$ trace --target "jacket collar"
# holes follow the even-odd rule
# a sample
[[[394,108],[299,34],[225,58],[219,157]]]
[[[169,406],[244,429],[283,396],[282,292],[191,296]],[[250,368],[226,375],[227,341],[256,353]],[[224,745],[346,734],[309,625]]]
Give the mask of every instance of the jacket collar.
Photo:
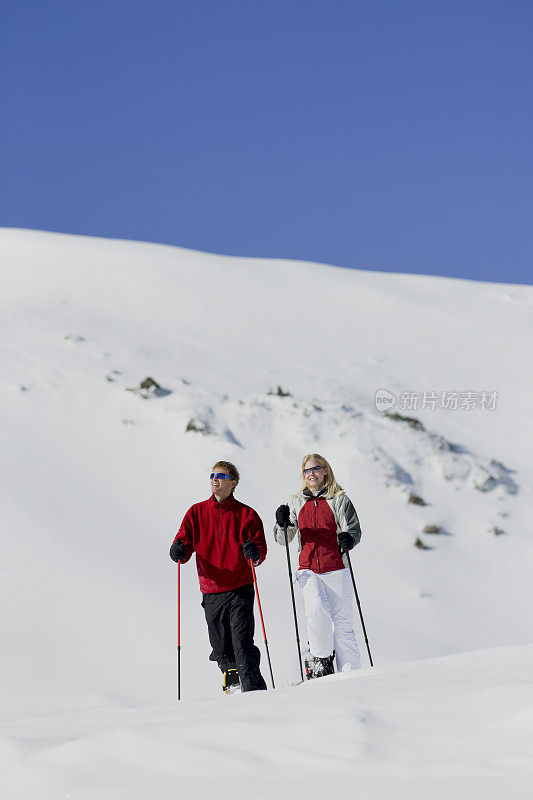
[[[315,496],[310,488],[306,488],[303,490],[303,494],[306,498],[307,499],[315,499],[327,493],[327,488],[325,485]]]
[[[237,503],[232,492],[232,494],[225,500],[220,502],[215,498],[214,494],[212,494],[208,502],[215,508],[222,510],[224,510],[236,507]]]

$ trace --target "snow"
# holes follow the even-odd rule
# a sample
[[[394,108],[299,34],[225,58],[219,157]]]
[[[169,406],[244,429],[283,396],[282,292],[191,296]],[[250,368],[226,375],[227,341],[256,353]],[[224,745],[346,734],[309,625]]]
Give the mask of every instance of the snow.
[[[530,352],[533,288],[341,269],[318,264],[231,258],[154,245],[0,229],[1,474],[2,546],[0,573],[2,663],[0,751],[2,795],[11,798],[166,798],[180,791],[186,796],[321,796],[337,788],[367,798],[410,797],[525,797],[531,782],[533,717],[531,713],[532,624],[530,519],[532,468],[527,443],[532,441]],[[208,496],[208,472],[219,457],[235,461],[243,476],[236,496],[256,508],[264,520],[270,549],[258,577],[277,691],[220,698],[218,670],[211,662],[193,562],[182,570],[182,702],[175,702],[176,571],[166,554],[186,507]],[[298,673],[285,555],[271,536],[274,509],[297,489],[300,458],[312,450],[325,454],[358,510],[364,535],[352,559],[376,667],[292,687]],[[496,410],[392,410],[421,421],[418,430],[376,411],[374,396],[379,391],[498,391]],[[132,391],[149,375],[166,390],[145,399]],[[425,507],[407,503],[410,492],[425,498]],[[426,524],[440,525],[441,535],[422,533]],[[419,537],[430,550],[413,547]],[[279,385],[291,396],[275,395]]]
[[[5,797],[38,798],[157,798],[222,796],[241,798],[358,796],[368,798],[397,798],[502,797],[528,797],[533,777],[533,646],[494,649],[331,676],[292,688],[205,700],[137,707],[104,707],[81,711],[55,711],[38,715],[10,715],[3,721],[4,739],[0,746]]]

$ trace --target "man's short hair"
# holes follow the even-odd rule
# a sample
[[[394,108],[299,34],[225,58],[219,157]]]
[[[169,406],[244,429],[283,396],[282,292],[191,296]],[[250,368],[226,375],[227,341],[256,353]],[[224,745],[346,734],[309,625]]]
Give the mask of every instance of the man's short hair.
[[[212,470],[214,471],[218,468],[220,468],[234,480],[238,483],[240,479],[239,472],[235,465],[228,461],[217,461]]]

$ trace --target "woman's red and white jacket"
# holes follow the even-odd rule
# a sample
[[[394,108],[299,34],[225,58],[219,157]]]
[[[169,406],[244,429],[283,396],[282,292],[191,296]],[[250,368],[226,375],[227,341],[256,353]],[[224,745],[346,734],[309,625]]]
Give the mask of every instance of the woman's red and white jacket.
[[[357,514],[351,501],[343,491],[330,498],[326,497],[326,487],[314,496],[311,490],[306,488],[289,501],[290,521],[287,531],[289,543],[297,534],[299,550],[299,569],[312,569],[316,574],[346,568],[348,559],[339,552],[338,533],[347,532],[352,536],[355,546],[361,539],[361,530]],[[285,536],[284,529],[276,524],[274,530],[275,541],[285,546]]]

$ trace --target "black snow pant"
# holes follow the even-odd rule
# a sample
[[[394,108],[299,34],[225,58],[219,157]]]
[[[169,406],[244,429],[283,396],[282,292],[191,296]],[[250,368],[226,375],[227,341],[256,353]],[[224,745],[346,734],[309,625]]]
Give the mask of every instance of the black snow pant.
[[[243,692],[267,688],[259,668],[260,660],[260,650],[253,644],[254,626],[254,617],[253,608],[255,592],[252,583],[227,592],[204,594],[202,604],[204,608],[212,652],[209,659],[217,662],[222,672],[230,668],[237,668]]]

